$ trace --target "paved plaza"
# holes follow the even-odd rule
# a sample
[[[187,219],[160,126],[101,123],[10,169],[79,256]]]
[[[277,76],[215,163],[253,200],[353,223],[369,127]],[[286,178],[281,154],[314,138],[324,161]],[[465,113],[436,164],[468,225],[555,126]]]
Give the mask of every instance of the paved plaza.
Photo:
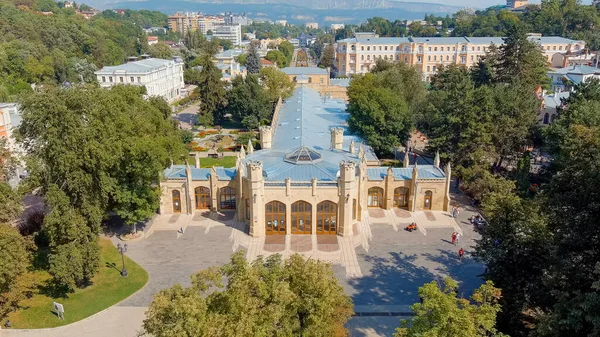
[[[79,336],[76,331],[87,331],[86,336],[134,336],[141,325],[144,310],[151,302],[154,294],[177,283],[189,287],[191,274],[208,267],[227,263],[235,250],[244,249],[250,261],[258,256],[278,253],[287,256],[296,253],[333,262],[335,273],[346,291],[353,299],[357,316],[352,319],[348,326],[353,336],[390,336],[399,324],[400,319],[410,313],[410,305],[418,301],[417,289],[424,283],[450,276],[460,282],[460,293],[466,297],[483,282],[478,276],[485,270],[469,256],[477,236],[466,220],[472,213],[465,196],[453,194],[453,201],[461,204],[463,210],[456,221],[444,212],[423,212],[411,213],[401,210],[370,210],[364,214],[365,220],[354,227],[354,238],[346,239],[336,236],[283,236],[254,239],[244,233],[245,226],[234,219],[233,214],[210,214],[180,215],[158,218],[148,238],[128,243],[128,255],[148,271],[151,279],[142,290],[115,306],[86,320],[61,328],[33,332],[3,331],[8,336]],[[456,247],[450,243],[452,231],[460,231],[464,236]],[[413,221],[418,223],[418,231],[408,232],[403,229]],[[468,252],[462,262],[458,261],[457,252],[461,246]],[[183,227],[184,233],[178,232]]]

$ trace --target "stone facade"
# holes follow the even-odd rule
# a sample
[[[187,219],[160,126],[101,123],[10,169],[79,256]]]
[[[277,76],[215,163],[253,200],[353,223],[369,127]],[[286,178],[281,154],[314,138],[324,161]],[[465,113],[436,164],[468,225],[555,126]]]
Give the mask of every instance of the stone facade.
[[[215,168],[200,168],[200,159],[196,160],[195,166],[173,166],[165,171],[165,179],[161,184],[162,191],[161,214],[182,213],[191,214],[207,210],[218,211],[235,210],[238,221],[247,223],[250,237],[298,234],[354,236],[353,225],[362,220],[364,211],[371,208],[393,209],[447,211],[449,206],[450,166],[441,171],[437,158],[434,165],[409,166],[407,159],[403,168],[381,167],[369,148],[350,139],[349,146],[341,126],[330,127],[328,140],[314,139],[325,133],[318,129],[327,128],[327,124],[319,123],[316,114],[319,110],[323,115],[324,107],[316,107],[314,111],[295,106],[311,106],[302,99],[319,96],[311,89],[300,87],[294,97],[287,100],[270,126],[260,127],[262,150],[256,151],[250,145],[237,154],[236,167],[231,169]],[[307,129],[301,136],[307,138],[298,149],[286,153],[296,140],[292,130]],[[301,124],[296,128],[293,121],[309,125]]]

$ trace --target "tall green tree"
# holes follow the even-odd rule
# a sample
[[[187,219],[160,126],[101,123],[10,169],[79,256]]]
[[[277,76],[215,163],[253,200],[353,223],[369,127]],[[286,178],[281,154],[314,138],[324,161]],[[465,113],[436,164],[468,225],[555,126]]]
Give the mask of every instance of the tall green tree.
[[[264,90],[266,95],[271,102],[275,102],[280,98],[285,99],[291,96],[295,87],[295,83],[284,73],[276,68],[272,67],[265,67],[260,70],[260,79]]]
[[[408,137],[408,133],[413,126],[408,102],[404,97],[393,90],[382,85],[380,79],[374,74],[367,74],[353,79],[348,90],[349,101],[348,110],[349,114],[348,123],[350,130],[362,137],[377,153],[391,153],[395,147],[405,142]]]
[[[249,74],[244,78],[238,76],[231,82],[231,88],[227,93],[227,106],[226,111],[231,114],[237,119],[241,121],[244,126],[249,129],[253,129],[258,127],[262,121],[270,122],[272,115],[273,102],[264,90],[259,82],[259,77],[253,74]]]
[[[173,52],[170,46],[162,42],[157,43],[157,44],[150,46],[149,53],[153,58],[166,59],[172,59],[173,55]]]
[[[37,284],[35,276],[30,272],[32,253],[36,248],[31,238],[21,236],[17,229],[7,224],[0,223],[0,321],[8,314],[19,307],[20,302],[30,296],[33,292]]]
[[[276,63],[276,64],[279,68],[283,68],[287,66],[288,64],[287,60],[284,54],[281,52],[277,50],[270,50],[272,51],[268,51],[265,57],[265,59]]]
[[[260,58],[256,46],[253,44],[251,44],[249,49],[247,58],[246,59],[246,64],[247,72],[250,74],[255,74],[259,73],[261,67]]]
[[[265,259],[261,257],[249,265],[242,252],[238,252],[233,255],[229,264],[221,267],[211,267],[192,276],[192,287],[184,288],[178,285],[160,292],[154,299],[147,313],[147,317],[144,321],[144,331],[157,337],[176,336],[180,337],[205,336],[328,336],[337,337],[348,336],[344,326],[352,313],[352,303],[339,284],[329,264],[311,259],[306,260],[298,255],[293,255],[290,259],[284,260],[278,254]]]
[[[199,79],[197,91],[199,92],[200,104],[198,114],[198,124],[205,126],[210,126],[214,124],[215,119],[215,115],[222,107],[225,102],[226,91],[223,82],[221,81],[222,75],[220,71],[212,61],[210,56],[205,55],[201,57],[200,64],[202,68]]]
[[[97,268],[98,260],[96,239],[101,221],[110,212],[114,212],[131,225],[150,217],[158,207],[161,193],[158,184],[161,172],[175,159],[180,158],[185,152],[178,129],[170,118],[170,110],[163,107],[164,100],[156,98],[144,100],[144,87],[126,86],[116,86],[109,90],[93,86],[78,86],[67,89],[49,88],[23,98],[21,102],[23,120],[17,131],[19,139],[29,156],[29,169],[32,179],[40,185],[49,205],[50,216],[46,217],[46,227],[55,229],[56,235],[51,240],[51,261],[66,263],[62,271],[77,273],[72,283],[54,273],[60,283],[70,288],[74,285],[83,285],[90,279]],[[81,268],[68,267],[69,261],[81,261]],[[46,194],[57,189],[51,198]]]
[[[324,47],[321,57],[319,61],[319,66],[325,68],[332,68],[334,67],[335,57],[335,50],[333,46],[333,44],[328,44],[328,45]]]
[[[498,81],[502,83],[512,83],[519,82],[532,91],[538,86],[548,87],[550,83],[550,79],[546,75],[548,68],[547,61],[542,52],[540,45],[528,39],[524,29],[520,26],[515,26],[509,30],[507,37],[504,40],[504,44],[499,47],[499,61],[496,72]]]
[[[498,302],[501,297],[501,290],[495,287],[492,282],[488,281],[474,292],[470,300],[458,297],[458,283],[447,277],[442,288],[435,280],[419,288],[419,293],[422,303],[416,303],[411,307],[416,316],[409,320],[402,321],[402,326],[396,330],[395,337],[418,337],[425,336],[448,337],[460,336],[469,337],[488,337],[493,336],[498,337],[505,336],[495,330],[496,316],[501,311]]]

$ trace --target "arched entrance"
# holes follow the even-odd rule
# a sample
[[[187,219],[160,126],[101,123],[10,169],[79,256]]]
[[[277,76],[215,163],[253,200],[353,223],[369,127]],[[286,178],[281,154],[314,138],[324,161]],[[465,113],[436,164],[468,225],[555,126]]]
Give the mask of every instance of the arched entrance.
[[[172,193],[172,202],[173,212],[176,213],[180,213],[181,211],[181,199],[179,190],[173,190]]]
[[[393,204],[395,207],[404,208],[408,209],[409,196],[409,192],[410,192],[409,188],[405,187],[399,187],[394,190],[394,199]]]
[[[196,187],[194,191],[195,191],[196,210],[197,209],[210,209],[211,205],[210,189],[207,187]]]
[[[235,189],[232,188],[228,186],[220,189],[220,209],[235,209],[236,207],[236,202]]]
[[[323,201],[317,205],[317,223],[316,234],[337,234],[337,214],[338,208],[336,203],[329,201]]]
[[[379,187],[373,187],[368,189],[368,207],[377,207],[382,208],[383,206],[383,189]]]
[[[310,203],[303,201],[297,201],[291,205],[291,228],[292,234],[311,234],[312,207]]]
[[[278,201],[273,201],[265,204],[265,211],[266,233],[267,235],[274,234],[286,234],[286,227],[285,223],[286,215],[286,209],[285,204]]]
[[[425,192],[424,203],[424,210],[431,210],[432,204],[432,193],[431,191],[427,191]]]

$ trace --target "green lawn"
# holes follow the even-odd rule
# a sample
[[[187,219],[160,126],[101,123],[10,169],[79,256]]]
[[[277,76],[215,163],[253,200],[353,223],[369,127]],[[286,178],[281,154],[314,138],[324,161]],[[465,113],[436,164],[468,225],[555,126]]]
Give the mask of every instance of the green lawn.
[[[126,257],[125,262],[128,273],[127,277],[120,277],[120,269],[122,265],[121,257],[114,245],[107,239],[101,239],[99,243],[101,247],[101,258],[99,271],[93,279],[93,284],[86,288],[77,290],[66,298],[59,298],[55,299],[41,294],[36,295],[22,303],[25,308],[8,315],[13,327],[22,329],[31,328],[50,328],[69,324],[86,318],[123,300],[143,287],[148,282],[148,273],[134,262]],[[53,312],[53,301],[63,304],[65,311],[65,320],[59,320]]]
[[[213,166],[217,166],[215,167],[221,166],[225,168],[228,168],[235,167],[236,163],[236,157],[234,156],[224,156],[226,157],[218,158],[200,158],[200,163],[201,167],[205,168],[209,168]]]

